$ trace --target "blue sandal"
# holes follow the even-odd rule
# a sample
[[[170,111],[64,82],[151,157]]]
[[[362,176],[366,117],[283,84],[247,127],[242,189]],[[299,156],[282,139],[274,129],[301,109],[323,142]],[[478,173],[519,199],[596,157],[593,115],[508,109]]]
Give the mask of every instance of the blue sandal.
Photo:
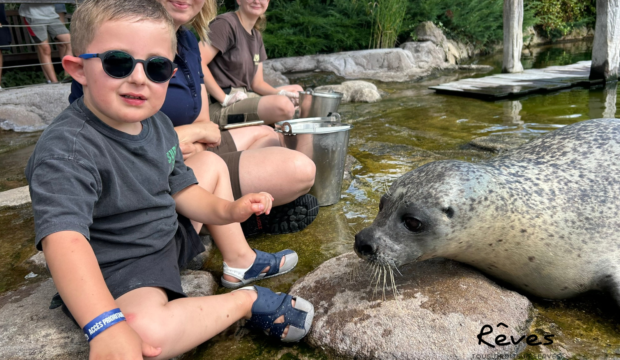
[[[241,289],[244,290],[255,290],[258,296],[251,309],[252,313],[252,318],[245,323],[250,328],[261,330],[270,336],[278,338],[284,342],[299,342],[310,330],[314,315],[314,308],[312,304],[301,298],[282,293],[275,293],[269,289],[254,285]],[[284,323],[274,323],[280,316],[284,316]],[[282,334],[288,326],[288,332],[283,339]],[[290,303],[295,299],[295,307]]]
[[[277,276],[287,273],[294,269],[298,262],[298,256],[296,252],[287,249],[274,254],[263,252],[259,250],[253,249],[256,254],[256,258],[254,262],[249,268],[245,269],[234,268],[230,267],[224,262],[224,268],[223,273],[241,281],[233,282],[225,280],[223,275],[221,279],[222,285],[227,288],[236,289],[246,285],[252,282]],[[284,264],[280,267],[282,257],[286,258]],[[262,273],[267,267],[271,267],[266,273]]]

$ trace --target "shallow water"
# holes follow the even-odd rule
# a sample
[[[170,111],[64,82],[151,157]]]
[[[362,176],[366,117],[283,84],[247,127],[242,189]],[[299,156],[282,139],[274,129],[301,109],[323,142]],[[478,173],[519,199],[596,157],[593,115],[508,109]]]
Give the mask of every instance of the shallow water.
[[[427,162],[442,159],[457,159],[476,162],[493,157],[493,153],[477,150],[467,144],[474,138],[499,134],[525,139],[531,139],[558,128],[580,121],[615,114],[617,88],[575,88],[544,95],[533,95],[513,100],[490,102],[433,93],[428,87],[466,77],[478,77],[500,71],[502,54],[473,59],[472,63],[494,65],[493,72],[481,73],[458,71],[434,75],[421,81],[402,83],[375,83],[385,93],[384,100],[375,104],[347,104],[340,107],[344,119],[352,124],[349,152],[359,163],[352,167],[353,180],[343,186],[342,200],[336,205],[321,208],[317,221],[300,233],[278,236],[264,236],[250,241],[250,245],[265,251],[275,251],[290,247],[300,254],[300,263],[294,271],[283,276],[263,281],[259,285],[286,292],[294,282],[328,259],[352,250],[354,233],[371,223],[377,211],[379,198],[397,177]],[[616,306],[608,295],[590,294],[575,300],[550,302],[532,298],[539,313],[530,332],[545,331],[554,333],[558,342],[571,352],[584,355],[588,358],[620,354],[620,318]],[[330,358],[324,352],[302,344],[284,346],[257,334],[234,327],[184,357],[188,359],[321,359]],[[35,250],[31,247],[33,235],[32,221],[27,210],[0,210],[2,230],[0,252],[0,290],[5,291],[25,282],[26,267],[18,265]],[[525,68],[567,64],[590,59],[591,49],[589,43],[574,43],[537,49],[523,59]],[[22,135],[0,132],[0,167],[11,165],[15,174],[22,172],[35,134]],[[294,80],[312,88],[326,83],[341,82],[339,78],[329,74],[303,74]],[[205,267],[217,277],[221,276],[221,255],[215,250]],[[4,189],[19,186],[17,181],[10,182],[3,172],[0,187]],[[523,358],[536,354],[541,349],[531,348]],[[10,150],[6,144],[17,140],[16,148]]]

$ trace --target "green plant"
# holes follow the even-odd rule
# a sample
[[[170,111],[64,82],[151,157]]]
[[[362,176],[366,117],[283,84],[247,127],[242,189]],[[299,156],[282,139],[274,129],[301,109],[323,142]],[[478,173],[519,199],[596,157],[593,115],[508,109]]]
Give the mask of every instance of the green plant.
[[[269,57],[283,57],[363,49],[367,46],[371,33],[371,15],[364,0],[272,0],[267,15],[267,27],[263,34],[266,50]]]
[[[471,43],[477,48],[487,48],[503,39],[503,0],[409,0],[408,16],[405,20],[403,36],[414,34],[413,30],[421,23],[425,21],[431,21],[445,33],[447,37],[466,43]],[[524,18],[524,28],[532,25],[536,22],[533,11],[525,5]]]
[[[369,47],[374,48],[390,48],[394,46],[400,33],[404,17],[405,17],[408,4],[408,0],[377,0],[370,4],[372,17],[372,34],[371,43]]]
[[[538,20],[537,24],[543,32],[545,36],[552,39],[556,39],[566,35],[574,28],[584,26],[590,28],[594,27],[596,19],[596,0],[523,0],[533,11]]]

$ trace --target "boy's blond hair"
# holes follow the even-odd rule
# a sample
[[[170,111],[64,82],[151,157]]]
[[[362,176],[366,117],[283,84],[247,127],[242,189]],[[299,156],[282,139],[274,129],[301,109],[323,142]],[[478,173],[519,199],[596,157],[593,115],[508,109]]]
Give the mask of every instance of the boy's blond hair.
[[[71,45],[75,55],[80,55],[84,53],[94,38],[96,32],[103,23],[107,21],[124,20],[143,21],[147,20],[156,22],[160,21],[166,24],[170,29],[172,44],[172,53],[176,54],[177,43],[174,24],[173,20],[161,3],[156,0],[86,0],[80,5],[79,5],[73,15],[71,23]],[[132,36],[132,34],[127,34],[127,36]]]

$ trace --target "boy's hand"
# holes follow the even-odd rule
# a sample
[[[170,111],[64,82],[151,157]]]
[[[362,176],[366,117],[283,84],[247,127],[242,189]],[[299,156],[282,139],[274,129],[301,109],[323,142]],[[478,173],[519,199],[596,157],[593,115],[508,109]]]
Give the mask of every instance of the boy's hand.
[[[140,337],[127,323],[123,321],[110,327],[100,334],[90,342],[90,353],[89,360],[96,360],[103,359],[134,360],[143,359],[143,357],[153,357],[158,356],[161,352],[161,348],[155,348],[150,345],[143,342]]]
[[[264,214],[269,214],[271,210],[274,198],[269,194],[265,192],[253,193],[243,196],[232,204],[231,214],[234,222],[242,222],[248,219],[252,214],[259,215]]]

